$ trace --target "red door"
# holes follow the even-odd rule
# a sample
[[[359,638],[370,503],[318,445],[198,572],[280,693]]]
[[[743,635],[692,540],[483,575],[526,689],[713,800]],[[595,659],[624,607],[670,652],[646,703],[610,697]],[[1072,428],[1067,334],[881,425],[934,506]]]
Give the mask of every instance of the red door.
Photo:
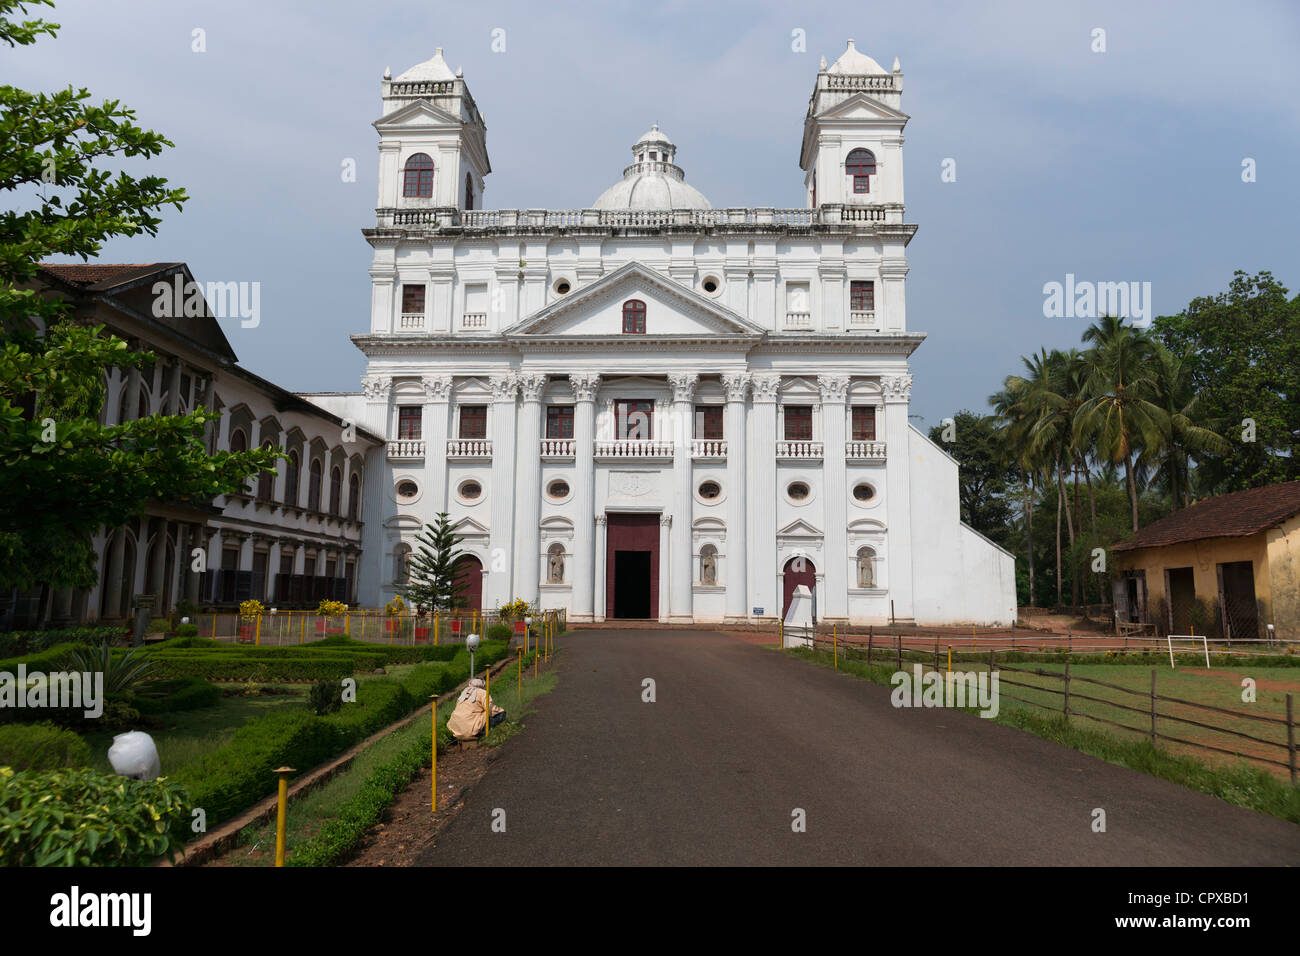
[[[606,569],[606,618],[656,619],[659,614],[659,596],[658,591],[660,514],[624,514],[612,513],[608,515]]]
[[[471,555],[464,555],[455,562],[456,579],[461,588],[457,601],[458,608],[470,611],[481,611],[483,582],[482,577],[482,565],[478,558]]]
[[[789,560],[784,567],[782,619],[784,619],[789,608],[795,587],[802,584],[808,587],[811,592],[815,589],[816,577],[815,567],[811,561],[804,557],[796,557]],[[814,599],[814,615],[816,606]]]

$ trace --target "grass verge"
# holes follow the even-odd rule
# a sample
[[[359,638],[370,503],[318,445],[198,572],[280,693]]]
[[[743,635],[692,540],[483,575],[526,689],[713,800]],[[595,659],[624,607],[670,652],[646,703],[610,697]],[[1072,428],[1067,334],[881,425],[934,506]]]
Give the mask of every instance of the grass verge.
[[[1026,731],[1071,749],[1217,797],[1240,807],[1300,823],[1300,789],[1258,767],[1240,761],[1213,767],[1192,757],[1174,753],[1143,740],[1126,740],[1101,730],[1068,721],[1064,716],[1039,712],[1028,708],[1004,704],[994,721]],[[838,670],[889,687],[895,667],[840,658]],[[785,653],[824,667],[833,667],[833,653],[820,650],[792,649]]]

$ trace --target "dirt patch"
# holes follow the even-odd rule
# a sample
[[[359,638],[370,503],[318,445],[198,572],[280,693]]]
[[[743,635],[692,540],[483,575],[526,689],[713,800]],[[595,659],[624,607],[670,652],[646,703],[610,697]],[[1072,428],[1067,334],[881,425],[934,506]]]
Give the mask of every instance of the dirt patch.
[[[453,750],[438,757],[439,810],[431,813],[431,785],[429,768],[425,768],[391,804],[380,823],[370,829],[354,852],[343,865],[367,867],[415,865],[416,859],[430,847],[445,828],[461,811],[467,791],[484,776],[492,762],[500,753],[500,748],[479,746],[461,751]]]
[[[1289,692],[1294,693],[1300,690],[1295,681],[1283,681],[1255,678],[1256,689],[1285,693]],[[1197,670],[1198,675],[1223,677],[1229,679],[1235,683],[1239,684],[1242,677],[1250,675],[1235,671],[1213,670]],[[1248,667],[1248,664],[1243,664],[1243,667]]]

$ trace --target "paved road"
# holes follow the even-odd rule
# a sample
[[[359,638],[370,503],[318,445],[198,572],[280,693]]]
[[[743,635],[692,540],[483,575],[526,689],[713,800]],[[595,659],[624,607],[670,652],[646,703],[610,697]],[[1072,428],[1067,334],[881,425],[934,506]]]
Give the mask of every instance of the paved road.
[[[467,800],[465,808],[421,863],[444,865],[777,864],[940,865],[1247,865],[1300,863],[1300,827],[1060,747],[1026,733],[947,710],[893,708],[886,688],[709,631],[582,631],[562,639],[557,688],[538,700],[524,735],[509,743]],[[657,703],[641,702],[642,679],[656,680]],[[1107,833],[1092,833],[1093,809],[1107,813]],[[792,810],[806,811],[806,833],[792,832]],[[495,808],[505,810],[505,833],[491,830]]]

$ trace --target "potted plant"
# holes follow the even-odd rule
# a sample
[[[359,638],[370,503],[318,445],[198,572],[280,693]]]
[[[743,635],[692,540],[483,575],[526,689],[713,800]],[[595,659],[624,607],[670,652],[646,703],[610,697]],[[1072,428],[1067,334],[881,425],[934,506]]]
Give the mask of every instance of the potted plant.
[[[402,618],[407,609],[404,601],[400,595],[395,595],[385,606],[385,633],[389,635],[390,639],[401,634],[403,622]]]
[[[253,643],[255,628],[258,620],[265,611],[264,605],[256,599],[250,599],[240,603],[239,608],[238,643]]]

